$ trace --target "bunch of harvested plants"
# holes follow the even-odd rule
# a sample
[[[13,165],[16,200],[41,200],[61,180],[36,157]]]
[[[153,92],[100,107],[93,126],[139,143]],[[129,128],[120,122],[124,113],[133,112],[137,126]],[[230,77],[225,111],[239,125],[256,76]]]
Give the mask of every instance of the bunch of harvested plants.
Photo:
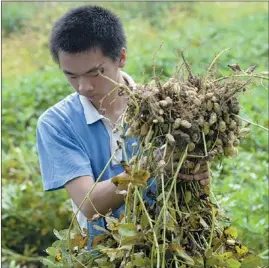
[[[249,123],[245,124],[239,115],[240,109],[238,98],[254,78],[263,78],[258,74],[254,74],[252,70],[242,71],[239,65],[235,64],[230,66],[234,73],[228,77],[216,77],[216,61],[223,51],[213,59],[204,77],[199,77],[194,75],[182,52],[183,63],[176,71],[175,75],[164,83],[160,82],[160,77],[156,75],[154,62],[154,77],[150,83],[138,85],[134,88],[127,86],[117,85],[128,97],[128,106],[122,118],[122,138],[140,137],[139,142],[132,146],[139,146],[138,152],[128,161],[122,163],[129,175],[129,179],[118,177],[113,178],[113,182],[118,185],[128,185],[128,191],[121,191],[117,193],[125,195],[125,212],[120,219],[112,217],[110,212],[106,216],[107,228],[102,235],[95,237],[92,245],[96,254],[91,267],[235,267],[261,267],[259,258],[237,239],[237,230],[230,224],[230,220],[223,214],[214,197],[211,190],[211,184],[203,186],[197,181],[186,181],[178,179],[179,171],[188,174],[196,174],[205,164],[210,170],[210,163],[216,158],[236,156],[241,141],[249,131]],[[155,201],[151,205],[142,199],[145,193]],[[149,183],[156,183],[156,192],[147,191]],[[121,148],[125,149],[123,139]],[[126,124],[128,129],[124,131]]]

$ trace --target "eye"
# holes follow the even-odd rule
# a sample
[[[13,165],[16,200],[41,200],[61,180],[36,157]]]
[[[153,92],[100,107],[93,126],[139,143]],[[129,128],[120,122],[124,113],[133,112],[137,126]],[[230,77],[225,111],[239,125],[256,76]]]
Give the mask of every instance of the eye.
[[[95,77],[99,76],[99,71],[102,75],[104,72],[104,68],[103,67],[101,68],[100,69],[90,73],[90,75],[91,77]]]
[[[67,74],[68,79],[76,79],[77,77],[78,76],[68,75]]]

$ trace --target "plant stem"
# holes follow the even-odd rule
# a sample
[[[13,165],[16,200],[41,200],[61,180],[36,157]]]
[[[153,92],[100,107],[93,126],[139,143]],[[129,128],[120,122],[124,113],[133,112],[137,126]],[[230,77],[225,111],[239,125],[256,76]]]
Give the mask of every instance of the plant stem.
[[[136,224],[136,209],[137,205],[136,207],[137,201],[137,196],[135,193],[133,203],[133,223]],[[135,190],[137,187],[138,186],[135,186]]]
[[[166,201],[167,203],[169,199],[173,188],[178,178],[178,175],[183,162],[185,159],[187,153],[188,147],[187,145],[186,148],[184,152],[180,158],[179,161],[176,172],[175,173],[172,180],[172,184],[171,185],[168,193],[166,197]],[[156,225],[158,227],[159,222],[161,218],[161,216],[163,212],[164,207],[162,207],[162,208],[159,215],[157,220],[156,223],[155,227],[156,229]]]
[[[146,208],[143,200],[138,190],[136,188],[135,191],[139,199],[144,210],[146,216],[148,220],[150,226],[153,233],[154,240],[157,253],[157,264],[156,268],[159,268],[160,266],[160,254],[158,240],[155,232],[153,227],[152,220],[150,217]]]
[[[166,243],[166,231],[167,209],[166,200],[165,196],[164,181],[164,175],[162,171],[161,178],[162,189],[163,201],[163,206],[164,210],[163,215],[163,244],[162,267],[165,268],[165,259]]]
[[[208,249],[212,248],[211,247],[213,237],[214,231],[215,215],[215,210],[213,206],[212,207],[211,212],[212,210],[212,222],[210,236],[208,245]]]
[[[207,68],[207,72],[204,79],[204,83],[206,83],[208,75],[211,69],[212,68],[216,61],[221,55],[223,53],[230,49],[231,48],[227,48],[223,50],[216,56],[215,57],[211,63],[208,69]]]
[[[267,131],[269,131],[269,129],[262,126],[258,124],[252,122],[248,120],[243,118],[236,114],[232,114],[232,115],[241,119],[244,121],[256,126],[257,126]]]
[[[212,82],[216,82],[226,79],[233,77],[252,77],[264,79],[269,80],[269,78],[266,78],[268,77],[253,74],[251,75],[245,74],[241,74],[239,75],[225,76],[217,79]]]
[[[179,268],[178,263],[176,261],[177,260],[175,254],[173,254],[173,257],[175,261],[175,263],[176,268]],[[172,242],[174,242],[174,234],[172,234]]]
[[[4,255],[8,255],[11,257],[6,256],[8,259],[17,261],[32,262],[38,262],[42,261],[43,258],[44,260],[44,257],[42,257],[36,256],[38,257],[25,256],[17,253],[9,249],[3,248],[2,249],[2,254]]]

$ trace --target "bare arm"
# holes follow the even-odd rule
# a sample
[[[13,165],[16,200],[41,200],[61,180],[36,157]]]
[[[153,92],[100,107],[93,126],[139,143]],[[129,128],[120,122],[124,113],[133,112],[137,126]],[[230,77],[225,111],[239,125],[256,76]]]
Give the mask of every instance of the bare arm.
[[[97,183],[94,189],[90,195],[91,200],[98,212],[103,215],[107,213],[111,209],[113,211],[118,208],[124,204],[124,196],[120,194],[116,194],[116,189],[123,190],[127,190],[124,188],[116,187],[114,183],[111,182],[111,179]],[[68,182],[65,186],[70,196],[78,208],[81,203],[94,184],[94,179],[90,176],[82,176],[72,180]],[[93,216],[93,215],[97,213],[89,200],[84,202],[81,208],[81,212],[90,220]],[[128,177],[127,173],[122,173],[118,176]]]

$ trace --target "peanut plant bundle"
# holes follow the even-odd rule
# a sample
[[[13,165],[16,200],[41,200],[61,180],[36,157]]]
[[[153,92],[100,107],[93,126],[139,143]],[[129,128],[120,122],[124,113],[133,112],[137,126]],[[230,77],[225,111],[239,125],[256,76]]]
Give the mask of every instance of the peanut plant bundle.
[[[90,265],[83,263],[82,258],[72,256],[74,262],[84,267],[113,267],[117,268],[146,267],[243,267],[261,267],[260,258],[240,241],[237,236],[237,230],[231,224],[231,220],[225,216],[212,193],[211,184],[203,186],[196,180],[183,180],[178,178],[179,173],[193,175],[204,169],[210,170],[212,161],[224,157],[232,157],[237,155],[240,142],[250,130],[249,125],[239,115],[240,110],[239,97],[251,83],[256,74],[242,71],[237,64],[232,66],[234,73],[228,77],[217,77],[216,61],[222,53],[215,57],[204,77],[195,76],[181,51],[183,63],[173,76],[163,83],[154,71],[154,77],[149,83],[136,85],[136,87],[117,85],[128,98],[128,105],[122,117],[122,138],[139,137],[139,150],[130,160],[122,163],[130,179],[123,178],[118,176],[112,179],[115,184],[128,186],[128,190],[117,192],[125,196],[125,212],[119,219],[111,216],[111,212],[105,215],[106,229],[96,226],[95,228],[104,232],[94,238],[92,246],[95,253]],[[147,187],[154,182],[156,186],[156,192],[149,191]],[[153,200],[151,204],[143,199],[144,193]],[[128,125],[127,131],[124,130],[124,125]]]

